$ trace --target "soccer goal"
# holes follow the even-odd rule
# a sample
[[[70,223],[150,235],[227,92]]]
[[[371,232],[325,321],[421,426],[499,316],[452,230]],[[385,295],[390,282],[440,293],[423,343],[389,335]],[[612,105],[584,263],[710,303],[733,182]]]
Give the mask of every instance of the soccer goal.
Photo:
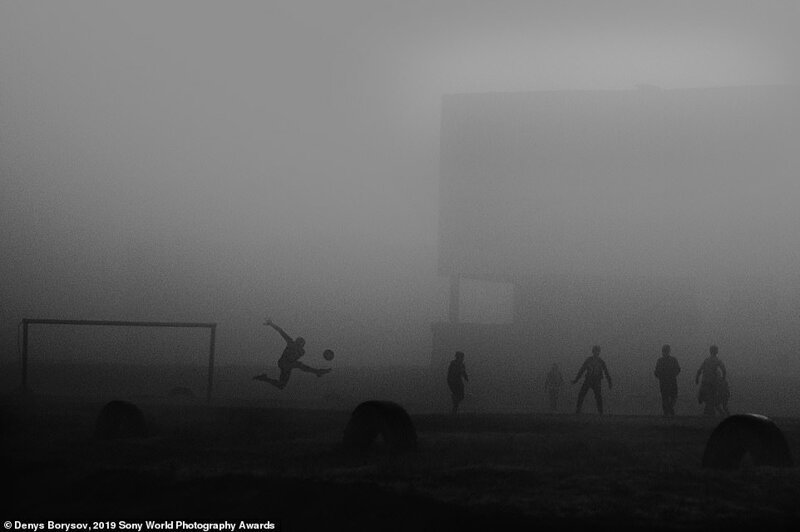
[[[31,325],[66,325],[91,326],[138,327],[179,328],[200,328],[209,329],[210,333],[208,351],[208,368],[206,398],[210,403],[212,396],[216,329],[217,323],[168,322],[120,321],[98,320],[41,319],[26,318],[21,321],[22,333],[21,359],[22,365],[22,393],[28,392],[28,349],[29,329]]]

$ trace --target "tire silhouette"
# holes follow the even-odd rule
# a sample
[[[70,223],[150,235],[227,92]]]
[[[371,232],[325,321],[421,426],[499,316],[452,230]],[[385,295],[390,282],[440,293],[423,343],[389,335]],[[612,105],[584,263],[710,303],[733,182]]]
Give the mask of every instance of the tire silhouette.
[[[114,400],[106,404],[101,410],[97,418],[96,423],[95,437],[99,439],[108,439],[139,438],[147,436],[147,426],[144,416],[139,408],[132,403],[118,400]]]
[[[765,416],[754,414],[739,414],[727,417],[715,428],[707,442],[702,462],[702,467],[717,469],[735,469],[740,466],[745,455],[749,454],[755,466],[791,467],[793,462],[788,445],[781,431],[773,421]]]
[[[373,401],[364,402],[357,406],[353,412],[344,432],[343,444],[346,448],[362,452],[367,451],[373,444],[380,434],[387,449],[393,452],[403,452],[417,449],[417,437],[415,428],[411,419],[403,407],[396,403],[388,401]]]

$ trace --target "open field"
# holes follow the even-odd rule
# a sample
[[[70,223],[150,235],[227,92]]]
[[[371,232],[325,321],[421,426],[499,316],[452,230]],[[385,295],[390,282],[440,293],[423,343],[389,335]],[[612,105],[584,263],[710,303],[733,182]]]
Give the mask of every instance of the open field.
[[[150,426],[151,436],[135,439],[103,441],[93,439],[96,417],[105,401],[37,396],[26,399],[9,395],[2,397],[3,465],[12,488],[6,520],[78,519],[88,521],[164,519],[272,521],[285,530],[442,530],[587,528],[690,530],[701,529],[789,529],[800,523],[800,474],[797,467],[784,469],[747,466],[728,472],[701,469],[704,444],[719,420],[683,416],[670,421],[650,416],[513,414],[466,414],[456,418],[441,414],[412,414],[419,441],[418,451],[394,456],[379,444],[368,454],[351,454],[341,447],[342,433],[352,409],[316,409],[210,405],[188,399],[136,401]],[[796,459],[800,454],[800,420],[776,417]]]

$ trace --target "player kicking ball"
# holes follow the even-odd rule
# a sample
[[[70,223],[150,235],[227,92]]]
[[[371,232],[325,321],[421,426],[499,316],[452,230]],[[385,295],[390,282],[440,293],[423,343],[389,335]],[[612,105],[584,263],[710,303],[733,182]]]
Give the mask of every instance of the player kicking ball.
[[[273,323],[271,319],[267,318],[264,325],[271,327],[277,331],[286,342],[286,346],[278,361],[278,366],[280,370],[280,375],[278,379],[271,378],[264,374],[258,375],[253,378],[273,385],[280,389],[284,389],[288,382],[293,369],[297,369],[315,374],[319,377],[331,371],[331,368],[323,369],[317,369],[311,367],[298,360],[305,354],[304,346],[306,341],[302,337],[292,338],[280,327]]]

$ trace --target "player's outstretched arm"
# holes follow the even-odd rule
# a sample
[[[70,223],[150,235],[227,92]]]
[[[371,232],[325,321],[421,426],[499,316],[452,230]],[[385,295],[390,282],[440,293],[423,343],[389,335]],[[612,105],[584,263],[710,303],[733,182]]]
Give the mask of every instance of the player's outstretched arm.
[[[264,325],[271,327],[279,333],[287,343],[293,342],[295,340],[287,334],[284,330],[273,322],[270,318],[266,318]]]

